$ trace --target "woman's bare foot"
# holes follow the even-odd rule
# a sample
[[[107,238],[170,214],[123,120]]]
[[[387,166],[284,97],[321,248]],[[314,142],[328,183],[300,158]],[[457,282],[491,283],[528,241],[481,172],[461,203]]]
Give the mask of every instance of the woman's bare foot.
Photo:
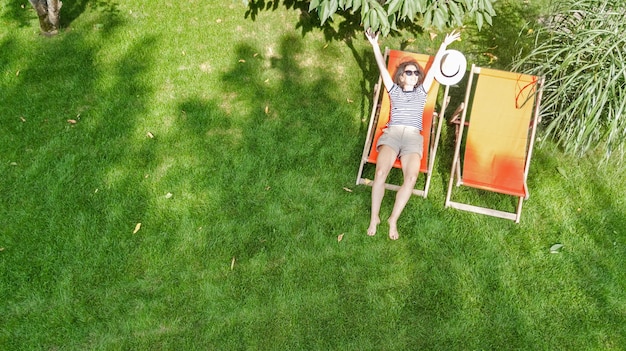
[[[376,218],[371,220],[367,233],[370,236],[374,236],[376,233],[378,224],[380,223],[380,219],[378,218]]]
[[[389,226],[389,236],[391,240],[396,240],[399,238],[399,234],[397,229],[397,225],[395,222],[389,221],[388,220]]]

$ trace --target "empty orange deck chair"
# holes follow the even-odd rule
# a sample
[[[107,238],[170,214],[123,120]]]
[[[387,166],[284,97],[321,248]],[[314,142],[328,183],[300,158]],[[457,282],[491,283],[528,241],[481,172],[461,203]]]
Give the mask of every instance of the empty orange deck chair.
[[[375,164],[378,154],[376,147],[377,142],[390,118],[390,99],[380,77],[374,89],[374,101],[369,123],[367,134],[356,183],[371,186],[372,180],[363,177],[364,166],[368,163]],[[423,189],[414,189],[412,194],[420,196],[427,197],[438,141],[440,135],[442,116],[438,119],[439,123],[435,131],[433,120],[439,115],[435,112],[435,106],[439,89],[439,84],[435,79],[428,94],[423,116],[423,126],[422,133],[424,140],[424,148],[421,162],[420,173],[426,173],[426,179]],[[415,59],[427,73],[435,57],[385,48],[384,56],[387,61],[387,68],[392,77],[397,66],[403,61],[410,58]],[[401,186],[386,183],[384,188],[397,191]],[[448,87],[445,88],[444,105],[440,110],[445,112],[445,104],[448,100]],[[398,158],[394,164],[394,168],[402,168]]]
[[[543,78],[511,72],[482,68],[473,65],[471,69],[466,92],[463,111],[459,123],[452,168],[445,206],[468,211],[513,220],[519,224],[523,200],[528,198],[527,178],[538,120],[543,82]],[[513,196],[518,198],[515,211],[504,211],[451,201],[453,186],[455,176],[457,180],[457,186],[465,186]],[[464,154],[461,160],[461,147],[464,146]],[[467,135],[463,136],[466,129]]]

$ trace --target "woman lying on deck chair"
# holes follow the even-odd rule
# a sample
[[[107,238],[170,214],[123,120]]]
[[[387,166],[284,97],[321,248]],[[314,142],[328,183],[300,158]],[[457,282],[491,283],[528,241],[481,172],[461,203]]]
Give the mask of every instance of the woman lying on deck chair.
[[[402,166],[403,178],[403,184],[397,193],[392,213],[388,219],[390,239],[395,240],[400,237],[397,228],[397,221],[410,197],[418,176],[421,162],[423,146],[422,127],[422,117],[427,96],[434,79],[434,69],[424,74],[424,71],[417,62],[413,61],[404,62],[399,65],[392,79],[391,75],[388,71],[378,41],[378,33],[372,33],[369,29],[365,34],[373,49],[376,61],[380,71],[385,88],[389,94],[391,105],[391,113],[389,122],[376,146],[379,153],[377,158],[375,175],[372,188],[371,219],[367,234],[371,236],[375,235],[380,221],[379,213],[385,190],[386,179],[396,159],[400,158]],[[448,45],[460,38],[460,34],[454,31],[446,36],[434,59],[432,67],[439,67],[443,55]]]

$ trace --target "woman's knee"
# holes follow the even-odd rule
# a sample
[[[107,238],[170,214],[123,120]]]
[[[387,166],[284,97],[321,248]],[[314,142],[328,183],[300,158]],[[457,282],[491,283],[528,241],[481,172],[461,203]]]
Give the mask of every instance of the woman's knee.
[[[375,183],[385,183],[387,178],[389,174],[389,171],[387,170],[376,170],[374,180]]]
[[[417,177],[416,175],[414,176],[409,176],[409,177],[404,179],[404,183],[408,184],[412,186],[415,186],[415,183],[417,183]]]
[[[419,173],[417,174],[412,174],[404,177],[404,184],[408,185],[412,187],[416,184]]]

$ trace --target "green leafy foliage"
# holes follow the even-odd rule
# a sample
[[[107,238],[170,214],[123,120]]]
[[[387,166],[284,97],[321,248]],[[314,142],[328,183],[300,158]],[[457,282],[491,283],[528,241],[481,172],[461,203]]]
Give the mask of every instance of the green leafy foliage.
[[[546,124],[545,133],[556,140],[566,151],[581,155],[595,149],[603,151],[605,158],[609,158],[617,152],[623,159],[626,136],[626,65],[626,38],[623,34],[626,30],[626,23],[623,19],[626,14],[626,4],[622,1],[592,0],[582,1],[566,0],[559,3],[550,16],[543,20],[544,28],[537,33],[537,45],[528,55],[517,62],[514,68],[545,76],[546,82],[543,100],[543,117]]]
[[[334,14],[346,11],[353,13],[360,11],[361,23],[364,28],[379,31],[384,35],[389,34],[391,30],[396,30],[399,22],[417,22],[421,20],[421,26],[425,28],[433,27],[439,29],[452,26],[461,26],[466,18],[474,21],[479,29],[486,23],[492,25],[492,18],[496,15],[493,5],[494,0],[452,0],[448,1],[426,0],[311,0],[309,4],[309,12],[317,11],[322,24],[332,19]]]

